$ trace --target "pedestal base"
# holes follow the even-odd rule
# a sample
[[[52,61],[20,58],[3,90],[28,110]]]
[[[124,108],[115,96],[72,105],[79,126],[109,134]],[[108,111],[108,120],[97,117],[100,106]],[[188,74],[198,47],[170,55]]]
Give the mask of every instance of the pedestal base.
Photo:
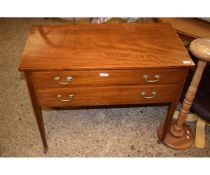
[[[163,142],[167,147],[178,150],[184,150],[189,148],[194,144],[195,138],[192,130],[188,125],[184,124],[184,135],[180,137],[176,137],[171,134],[170,131],[168,131],[165,138]],[[160,139],[162,131],[163,124],[161,123],[158,129],[157,134],[159,139]],[[174,121],[172,121],[170,126],[169,126],[170,129],[172,124],[173,126],[175,123],[175,119]]]

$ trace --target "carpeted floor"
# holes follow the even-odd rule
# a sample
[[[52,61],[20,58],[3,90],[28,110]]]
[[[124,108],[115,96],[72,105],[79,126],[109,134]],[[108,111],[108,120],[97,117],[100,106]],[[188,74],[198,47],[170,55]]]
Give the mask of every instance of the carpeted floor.
[[[156,131],[160,121],[164,119],[167,107],[166,106],[121,108],[92,109],[70,110],[53,110],[45,109],[43,113],[49,149],[47,154],[43,154],[41,141],[31,105],[25,81],[21,73],[17,70],[19,59],[24,48],[28,33],[32,25],[51,24],[58,24],[69,23],[62,20],[52,19],[0,19],[0,86],[0,155],[3,157],[23,156],[32,157],[37,156],[41,157],[52,156],[67,156],[72,157],[76,156],[101,157],[107,156],[111,157],[115,156],[120,157],[150,157],[154,156],[163,157],[169,156],[188,157],[210,157],[210,127],[206,128],[206,149],[199,149],[194,146],[190,150],[184,151],[178,151],[172,150],[157,142]],[[193,129],[196,123],[192,123]]]

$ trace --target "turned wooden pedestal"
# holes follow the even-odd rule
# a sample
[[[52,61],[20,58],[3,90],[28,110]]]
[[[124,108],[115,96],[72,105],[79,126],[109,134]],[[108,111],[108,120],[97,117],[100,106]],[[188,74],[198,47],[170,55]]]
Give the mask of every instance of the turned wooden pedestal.
[[[190,46],[190,50],[196,57],[200,59],[198,63],[197,68],[191,83],[190,87],[189,87],[183,103],[178,117],[176,121],[172,121],[169,129],[163,141],[164,144],[171,148],[176,149],[186,149],[192,146],[194,142],[194,135],[190,127],[184,123],[186,119],[196,93],[200,81],[205,67],[208,61],[210,61],[210,39],[197,39],[192,42]],[[162,129],[163,125],[161,124],[158,130],[158,135],[160,138],[162,131]]]

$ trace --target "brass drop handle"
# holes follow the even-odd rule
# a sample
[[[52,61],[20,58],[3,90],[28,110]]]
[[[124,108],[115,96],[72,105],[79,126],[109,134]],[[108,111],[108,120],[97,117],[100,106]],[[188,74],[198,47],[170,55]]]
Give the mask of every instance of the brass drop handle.
[[[154,91],[152,92],[152,96],[146,96],[146,92],[145,91],[141,92],[141,95],[144,97],[142,98],[149,99],[156,97],[157,93],[158,92]]]
[[[66,77],[66,82],[58,81],[62,78],[58,76],[53,77],[53,78],[56,82],[57,80],[57,83],[64,85],[71,83],[69,82],[73,80],[73,77],[70,76]]]
[[[68,97],[68,99],[63,99],[63,95],[59,94],[57,95],[57,99],[63,102],[67,102],[72,100],[74,96],[73,94],[69,94]]]
[[[151,83],[159,81],[160,77],[160,76],[161,75],[157,74],[153,77],[156,79],[147,79],[150,77],[148,75],[144,75],[143,77],[145,81]]]

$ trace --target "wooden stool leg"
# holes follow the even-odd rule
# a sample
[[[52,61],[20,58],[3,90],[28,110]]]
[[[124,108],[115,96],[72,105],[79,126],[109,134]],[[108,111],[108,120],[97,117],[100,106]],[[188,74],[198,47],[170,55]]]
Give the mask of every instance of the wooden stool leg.
[[[176,110],[173,116],[173,119],[177,119],[179,114],[179,111]]]
[[[198,117],[197,123],[196,126],[196,134],[195,143],[196,147],[200,148],[204,148],[205,146],[205,126],[206,122],[200,118]]]
[[[198,118],[196,114],[192,113],[193,114],[188,114],[187,117],[186,121],[189,122],[193,122],[197,121],[197,117]],[[179,114],[179,111],[175,111],[173,118],[173,119],[177,119]]]
[[[186,121],[189,122],[193,122],[197,121],[198,118],[196,114],[188,114]]]

